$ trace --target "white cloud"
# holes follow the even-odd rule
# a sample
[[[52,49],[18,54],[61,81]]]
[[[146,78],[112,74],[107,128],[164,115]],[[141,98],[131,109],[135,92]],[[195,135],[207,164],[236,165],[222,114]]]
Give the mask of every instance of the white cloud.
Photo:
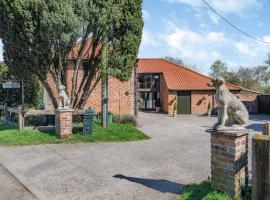
[[[211,0],[210,3],[212,3],[213,6],[219,10],[226,13],[233,13],[233,12],[237,13],[242,11],[253,6],[258,5],[258,1],[256,0],[222,0]]]
[[[235,46],[240,53],[250,56],[255,56],[253,51],[252,51],[247,43],[240,41],[242,42],[239,42],[235,43]]]
[[[150,17],[150,15],[148,11],[144,10],[142,10],[143,18],[145,20],[149,19]]]
[[[245,10],[252,7],[256,7],[260,4],[258,0],[208,0],[208,3],[215,8],[220,11],[224,13],[240,13]],[[194,7],[200,7],[204,6],[203,2],[200,0],[167,0],[168,2],[173,3],[182,3],[187,4]]]
[[[164,23],[162,31],[158,33],[153,34],[147,31],[143,31],[143,50],[140,51],[144,53],[141,57],[145,57],[146,52],[148,57],[161,57],[166,56],[179,57],[183,59],[185,63],[190,63],[195,64],[201,69],[202,73],[207,74],[209,71],[209,67],[214,60],[220,59],[228,63],[230,67],[234,68],[241,65],[246,66],[254,66],[263,63],[265,57],[269,51],[269,45],[265,44],[243,37],[234,35],[219,31],[211,31],[207,28],[196,31],[190,28],[181,26],[169,20],[163,19]],[[270,35],[265,35],[259,39],[261,39],[270,42]],[[201,27],[207,27],[207,25],[202,24]],[[157,46],[160,48],[155,48]]]
[[[245,40],[239,41],[234,43],[235,48],[237,49],[238,53],[240,53],[243,58],[252,57],[250,58],[254,59],[267,55],[269,52],[269,46],[270,45],[261,43],[262,42],[255,41],[248,39],[249,40]],[[261,39],[267,42],[270,42],[270,36],[265,36],[261,38]]]
[[[266,35],[268,36],[263,36],[262,40],[266,42],[270,43],[270,35]]]
[[[142,40],[141,45],[144,46],[157,46],[158,43],[157,42],[155,39],[154,35],[151,33],[145,30],[144,29],[142,36]]]
[[[208,42],[212,43],[216,43],[218,45],[223,44],[227,42],[228,42],[229,39],[226,37],[224,32],[209,32],[205,35],[205,39],[206,38]]]
[[[225,60],[226,65],[227,63],[228,68],[230,68],[230,70],[234,70],[239,67],[239,63],[229,60]]]
[[[194,62],[198,63],[211,61],[217,59],[222,58],[222,55],[215,50],[222,44],[225,45],[228,40],[223,32],[216,32],[198,33],[186,28],[177,27],[173,30],[169,30],[167,33],[160,36],[160,40],[161,39],[165,41],[162,43],[166,43],[170,52],[173,56],[177,56],[182,58],[185,60]]]

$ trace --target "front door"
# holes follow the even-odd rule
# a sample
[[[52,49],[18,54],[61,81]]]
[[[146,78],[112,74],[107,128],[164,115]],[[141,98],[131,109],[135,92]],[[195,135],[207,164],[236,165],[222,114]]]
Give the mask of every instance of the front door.
[[[156,107],[156,102],[159,97],[159,92],[141,92],[142,103],[141,101],[140,105],[140,109],[143,110],[154,110]]]
[[[181,91],[177,92],[177,114],[191,114],[191,92],[189,91]]]

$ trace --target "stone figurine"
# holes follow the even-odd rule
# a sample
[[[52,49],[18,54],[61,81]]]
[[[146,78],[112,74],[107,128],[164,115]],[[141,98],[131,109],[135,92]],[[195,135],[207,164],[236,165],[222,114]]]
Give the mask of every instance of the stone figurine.
[[[60,101],[59,108],[62,109],[69,109],[70,107],[70,101],[65,89],[67,88],[64,85],[60,84],[58,85],[59,95]]]
[[[240,129],[245,129],[244,126],[248,120],[249,116],[248,112],[244,104],[234,95],[229,91],[227,87],[223,78],[220,77],[214,80],[211,80],[210,87],[214,87],[216,91],[215,98],[218,110],[218,121],[214,128],[219,130],[220,129],[231,129],[235,130]]]

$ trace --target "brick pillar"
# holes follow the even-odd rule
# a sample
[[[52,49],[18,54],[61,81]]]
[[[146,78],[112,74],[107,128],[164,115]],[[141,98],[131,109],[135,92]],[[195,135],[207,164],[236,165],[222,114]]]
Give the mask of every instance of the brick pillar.
[[[68,138],[72,137],[72,122],[73,110],[69,109],[59,109],[55,111],[55,130],[57,135],[61,138]]]
[[[219,131],[213,131],[211,135],[211,173],[212,187],[217,189],[228,193],[235,197],[241,193],[241,186],[245,186],[247,182],[248,178],[248,170],[247,166],[248,162],[248,153],[247,149],[248,145],[248,135],[247,130],[234,132],[232,131],[223,132]]]

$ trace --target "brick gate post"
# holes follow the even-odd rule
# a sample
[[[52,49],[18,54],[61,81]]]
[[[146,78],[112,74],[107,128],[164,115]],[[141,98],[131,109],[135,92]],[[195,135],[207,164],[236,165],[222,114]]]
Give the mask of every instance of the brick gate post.
[[[57,135],[61,138],[68,138],[72,137],[72,126],[73,110],[71,109],[57,109],[55,112],[55,130]]]
[[[247,166],[248,162],[248,130],[238,131],[220,131],[214,130],[211,134],[211,173],[212,187],[228,193],[235,197],[241,194],[241,186],[245,186],[247,184],[248,176],[248,170]]]

